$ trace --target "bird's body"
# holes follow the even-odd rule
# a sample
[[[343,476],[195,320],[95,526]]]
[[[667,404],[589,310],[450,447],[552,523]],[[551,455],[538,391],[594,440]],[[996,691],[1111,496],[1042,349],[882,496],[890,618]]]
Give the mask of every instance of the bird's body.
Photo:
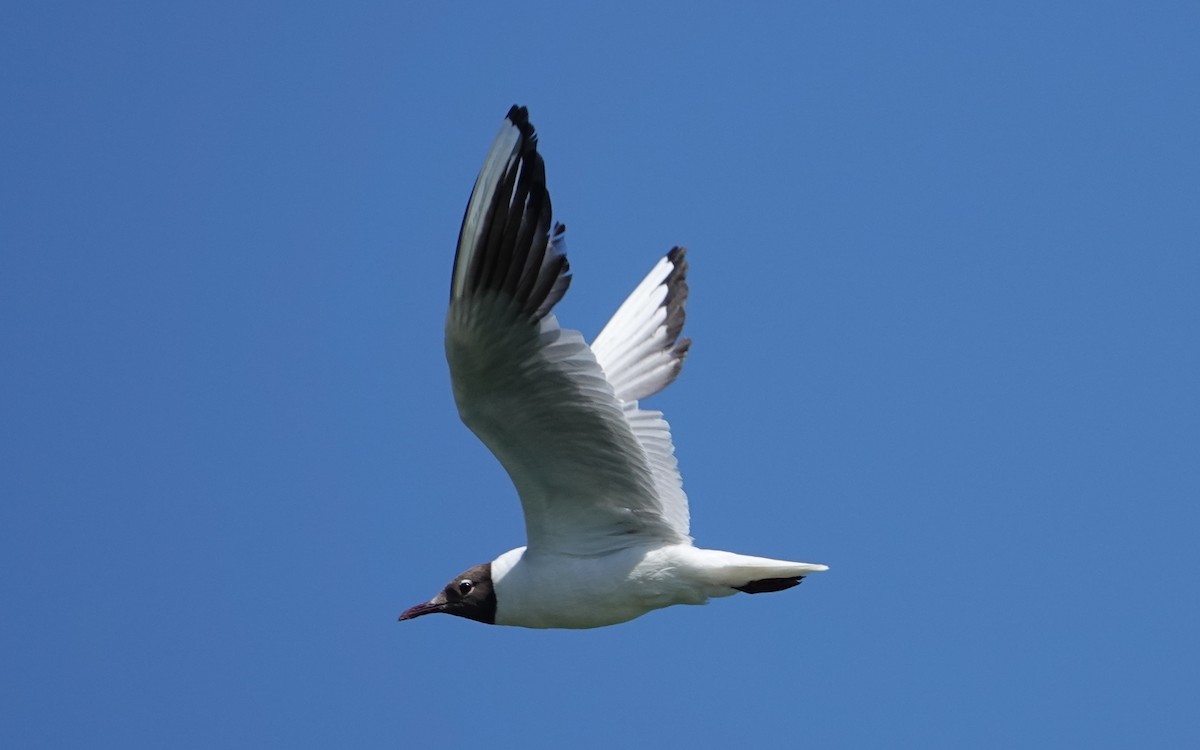
[[[512,550],[493,561],[491,570],[498,604],[495,623],[533,628],[593,628],[626,622],[656,609],[679,604],[702,605],[712,598],[732,595],[753,580],[776,579],[793,581],[824,566],[785,562],[699,548],[689,544],[640,544],[593,557],[530,554],[525,547]]]
[[[527,544],[461,574],[430,602],[408,609],[401,620],[441,611],[488,623],[536,628],[589,628],[621,623],[667,605],[704,603],[711,597],[782,590],[827,567],[696,548],[689,534],[689,514],[668,425],[660,412],[640,408],[639,401],[660,391],[677,377],[691,341],[680,337],[687,295],[685,250],[676,247],[660,260],[589,346],[577,331],[560,328],[552,310],[570,283],[561,225],[551,225],[550,200],[536,138],[525,108],[512,107],[490,151],[467,206],[456,254],[446,326],[446,352],[460,417],[502,462],[518,491],[526,520]]]

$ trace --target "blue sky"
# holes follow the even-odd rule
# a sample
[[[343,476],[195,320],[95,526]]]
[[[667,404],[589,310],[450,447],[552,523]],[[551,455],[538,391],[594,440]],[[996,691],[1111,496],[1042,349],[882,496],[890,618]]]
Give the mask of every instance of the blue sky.
[[[201,3],[18,3],[0,26],[0,602],[0,746],[17,748],[192,747],[1183,747],[1197,742],[1200,489],[1200,57],[1195,3],[799,3],[743,11],[728,4],[485,7],[466,3]],[[591,337],[657,258],[675,243],[689,246],[691,356],[680,380],[652,403],[671,419],[699,544],[831,565],[795,591],[664,610],[615,628],[573,633],[496,628],[450,617],[394,622],[456,572],[523,543],[519,505],[502,469],[456,418],[440,340],[454,243],[467,195],[502,116],[513,102],[530,106],[576,277],[559,318]]]

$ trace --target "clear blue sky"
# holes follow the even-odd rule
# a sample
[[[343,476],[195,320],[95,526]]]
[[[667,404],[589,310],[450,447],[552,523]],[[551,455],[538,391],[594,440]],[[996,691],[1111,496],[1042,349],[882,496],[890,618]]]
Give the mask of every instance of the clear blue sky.
[[[1190,747],[1199,738],[1200,523],[1200,8],[1194,3],[800,3],[745,11],[725,2],[674,6],[444,3],[46,3],[11,3],[0,26],[0,736],[3,748],[792,747]],[[505,474],[455,416],[440,339],[454,244],[468,192],[505,111],[526,103],[540,132],[557,218],[567,223],[575,281],[559,318],[591,337],[657,258],[675,243],[691,250],[690,357],[680,381],[654,402],[672,421],[699,544],[831,565],[796,591],[665,610],[611,629],[565,633],[496,628],[445,616],[394,622],[456,572],[524,542],[519,507]]]

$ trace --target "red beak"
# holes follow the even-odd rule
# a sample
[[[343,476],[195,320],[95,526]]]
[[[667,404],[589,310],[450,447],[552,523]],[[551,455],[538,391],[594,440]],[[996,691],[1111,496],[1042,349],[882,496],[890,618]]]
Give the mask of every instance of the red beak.
[[[415,618],[424,615],[435,613],[442,612],[444,607],[444,603],[433,601],[414,606],[404,611],[400,616],[398,621],[403,621]]]

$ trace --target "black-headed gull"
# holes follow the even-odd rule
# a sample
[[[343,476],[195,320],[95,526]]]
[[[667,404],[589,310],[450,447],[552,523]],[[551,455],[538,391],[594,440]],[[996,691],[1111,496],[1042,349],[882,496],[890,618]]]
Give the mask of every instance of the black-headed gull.
[[[404,611],[401,621],[432,613],[447,613],[491,624],[544,628],[591,628],[626,622],[657,608],[678,604],[703,604],[711,597],[779,591],[797,585],[807,574],[828,569],[825,565],[784,561],[697,548],[689,535],[689,512],[667,423],[660,412],[639,408],[639,401],[665,388],[678,374],[691,341],[680,337],[687,295],[685,250],[677,246],[659,261],[589,346],[578,331],[560,328],[552,310],[568,289],[570,278],[561,224],[551,225],[551,204],[535,133],[524,107],[511,108],[474,186],[460,232],[452,279],[445,343],[455,398],[462,420],[495,454],[517,487],[524,513],[528,544],[458,575],[431,600]]]

